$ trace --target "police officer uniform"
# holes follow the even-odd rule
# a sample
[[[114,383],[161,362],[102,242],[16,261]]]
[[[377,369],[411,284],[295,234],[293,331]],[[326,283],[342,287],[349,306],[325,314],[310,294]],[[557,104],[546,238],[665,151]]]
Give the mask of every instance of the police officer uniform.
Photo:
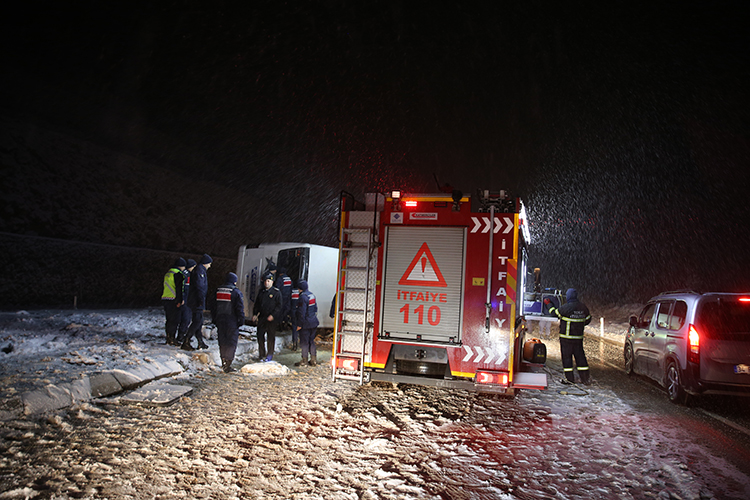
[[[206,298],[208,290],[207,270],[212,262],[212,258],[208,254],[204,254],[200,261],[191,274],[189,294],[187,303],[192,312],[192,321],[189,327],[185,338],[181,346],[182,349],[190,351],[194,350],[191,345],[191,340],[194,335],[198,342],[198,348],[203,349],[208,348],[203,339],[202,335],[203,315],[206,305]]]
[[[270,272],[263,275],[264,287],[258,293],[253,309],[254,316],[257,317],[257,335],[259,358],[260,361],[271,361],[275,350],[275,339],[276,333],[281,316],[282,308],[281,295],[280,290],[271,284],[269,288],[265,287],[267,279],[273,281],[273,276]]]
[[[302,360],[294,364],[300,366],[306,365],[315,366],[317,363],[317,353],[316,349],[315,338],[319,321],[317,317],[317,303],[315,295],[308,288],[308,283],[304,280],[300,280],[298,284],[300,291],[297,312],[297,328],[299,329]],[[308,352],[310,356],[310,360],[308,363]]]
[[[173,345],[181,345],[187,335],[187,331],[192,321],[192,313],[187,301],[189,295],[190,281],[190,276],[197,264],[195,260],[191,259],[187,259],[186,268],[182,271],[183,275],[183,303],[180,309],[180,322],[179,324],[177,338]]]
[[[213,322],[217,325],[219,350],[223,371],[227,373],[234,371],[231,367],[236,351],[239,335],[239,328],[244,322],[244,297],[236,285],[238,276],[230,271],[226,276],[226,283],[217,289],[211,312]]]

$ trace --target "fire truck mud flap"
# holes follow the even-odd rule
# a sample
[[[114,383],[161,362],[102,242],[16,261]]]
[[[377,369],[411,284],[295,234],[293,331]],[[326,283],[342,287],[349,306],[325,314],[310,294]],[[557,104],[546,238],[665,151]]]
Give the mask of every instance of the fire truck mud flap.
[[[514,375],[513,387],[519,389],[533,389],[542,390],[547,388],[547,377],[546,373],[518,372]]]

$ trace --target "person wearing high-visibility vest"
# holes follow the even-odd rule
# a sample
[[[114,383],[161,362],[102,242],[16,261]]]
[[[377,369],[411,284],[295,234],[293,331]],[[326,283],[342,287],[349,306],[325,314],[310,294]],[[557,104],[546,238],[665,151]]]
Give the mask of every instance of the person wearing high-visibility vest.
[[[165,329],[166,331],[166,344],[171,345],[176,345],[176,334],[180,321],[180,308],[184,301],[183,294],[183,285],[184,277],[183,272],[187,262],[182,258],[177,258],[174,264],[164,276],[163,281],[163,286],[162,303],[164,307],[166,319]]]
[[[590,373],[583,346],[584,327],[591,322],[591,315],[587,306],[578,300],[577,291],[573,288],[566,290],[566,303],[558,309],[552,305],[549,299],[544,299],[544,304],[549,306],[549,311],[560,319],[560,344],[562,361],[565,378],[560,381],[565,384],[575,383],[573,361],[574,357],[576,366],[581,382],[588,386],[591,382]]]

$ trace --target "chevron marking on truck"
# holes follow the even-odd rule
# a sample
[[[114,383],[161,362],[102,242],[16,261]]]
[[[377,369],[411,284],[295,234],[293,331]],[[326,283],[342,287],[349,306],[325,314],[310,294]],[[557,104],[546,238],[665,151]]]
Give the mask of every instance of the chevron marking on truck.
[[[514,225],[513,221],[509,218],[505,216],[502,220],[498,217],[494,217],[494,225],[493,234],[497,234],[502,230],[504,234],[508,234],[513,229]],[[488,233],[491,225],[489,217],[470,217],[474,225],[470,232],[475,233],[481,229],[481,233]],[[505,227],[503,230],[503,221],[505,223]]]

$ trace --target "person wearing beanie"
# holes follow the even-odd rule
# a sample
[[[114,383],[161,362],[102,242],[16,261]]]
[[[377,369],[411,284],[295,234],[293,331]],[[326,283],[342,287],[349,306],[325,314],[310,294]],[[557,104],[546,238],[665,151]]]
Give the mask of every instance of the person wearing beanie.
[[[583,346],[584,329],[591,321],[591,315],[587,306],[579,300],[576,289],[571,288],[566,291],[566,303],[557,309],[548,298],[544,300],[544,304],[548,306],[550,312],[560,319],[560,330],[559,337],[561,352],[561,358],[565,378],[560,381],[564,384],[570,384],[575,382],[573,357],[582,383],[588,386],[591,382],[589,368]]]
[[[190,343],[194,335],[198,343],[197,348],[202,349],[208,348],[203,339],[202,329],[203,323],[203,313],[206,307],[206,298],[208,290],[207,271],[211,266],[213,260],[208,254],[204,254],[192,272],[190,278],[190,284],[187,304],[192,313],[191,322],[181,346],[183,350],[191,351],[195,350]]]
[[[166,336],[166,344],[172,345],[176,344],[175,337],[180,320],[180,307],[183,302],[183,283],[184,277],[183,273],[186,263],[185,259],[177,258],[173,265],[164,276],[163,281],[163,286],[162,303],[164,308],[166,320],[165,326]]]
[[[299,280],[298,285],[301,291],[298,301],[298,306],[296,311],[297,317],[297,327],[299,334],[301,349],[301,360],[294,365],[296,366],[317,366],[317,353],[315,339],[319,322],[317,315],[318,311],[316,297],[308,288],[308,283],[304,280]],[[308,363],[308,353],[311,357]]]
[[[230,272],[226,274],[225,283],[216,290],[215,297],[211,310],[212,322],[217,325],[219,349],[222,366],[222,370],[226,373],[234,371],[231,367],[236,351],[239,335],[239,327],[244,324],[244,299],[242,293],[237,287],[237,274]]]
[[[253,307],[253,321],[257,321],[257,336],[259,357],[259,361],[272,361],[275,350],[275,337],[282,309],[281,296],[279,289],[273,286],[274,280],[274,275],[269,272],[263,275],[263,287],[259,292]]]
[[[178,332],[176,340],[173,345],[179,346],[183,343],[192,320],[192,313],[190,308],[187,304],[187,299],[189,295],[190,281],[190,276],[197,264],[195,260],[191,259],[187,259],[185,268],[183,271],[183,302],[180,308],[180,320],[178,328]]]

